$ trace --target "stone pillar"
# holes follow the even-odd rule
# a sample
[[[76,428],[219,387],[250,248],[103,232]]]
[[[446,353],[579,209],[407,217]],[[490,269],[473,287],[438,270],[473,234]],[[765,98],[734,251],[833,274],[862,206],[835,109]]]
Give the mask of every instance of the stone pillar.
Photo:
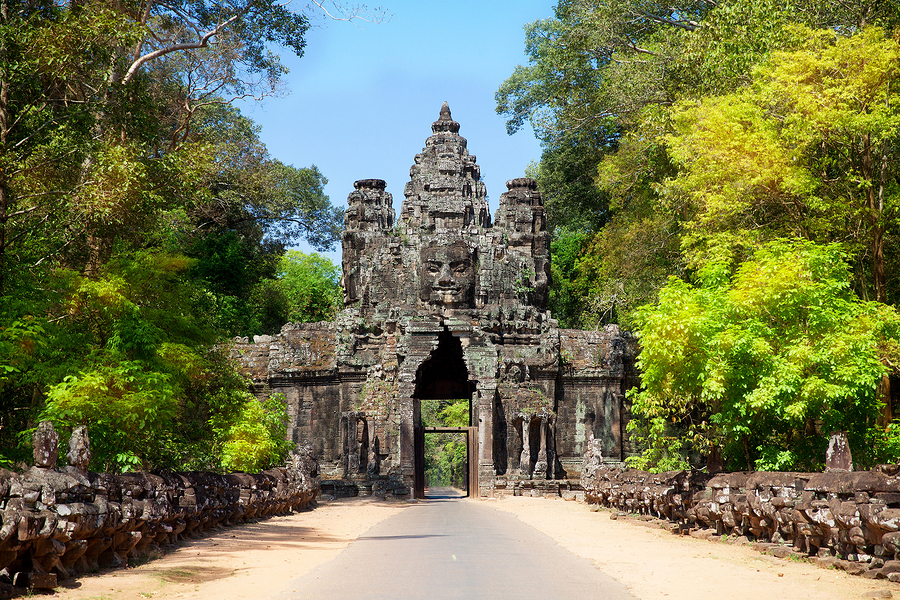
[[[415,449],[414,444],[414,383],[401,382],[399,387],[400,395],[400,471],[405,483],[413,490],[414,484]]]
[[[493,455],[493,420],[494,398],[497,392],[495,379],[484,383],[480,381],[477,386],[478,421],[477,421],[479,444],[478,464],[479,478],[479,492],[482,497],[491,495],[493,488],[493,481],[495,474]]]
[[[351,477],[359,472],[359,442],[357,434],[357,413],[352,411],[348,413],[347,426],[347,433],[348,475]]]
[[[378,452],[376,441],[376,430],[375,423],[376,419],[372,418],[368,424],[369,429],[368,434],[368,445],[367,466],[366,470],[368,475],[378,475],[380,471]]]
[[[340,428],[341,470],[344,478],[348,477],[349,473],[349,454],[348,413],[343,413],[340,420]]]
[[[522,442],[523,446],[519,461],[519,470],[521,474],[530,477],[531,472],[530,465],[530,419],[526,417],[523,417],[522,422]]]
[[[533,478],[538,479],[546,479],[548,467],[547,460],[547,430],[548,420],[546,415],[541,415],[539,428],[540,434],[540,440],[539,447]]]
[[[548,466],[547,471],[547,479],[556,479],[557,477],[556,467],[555,430],[555,419],[549,418],[547,426],[547,462]]]

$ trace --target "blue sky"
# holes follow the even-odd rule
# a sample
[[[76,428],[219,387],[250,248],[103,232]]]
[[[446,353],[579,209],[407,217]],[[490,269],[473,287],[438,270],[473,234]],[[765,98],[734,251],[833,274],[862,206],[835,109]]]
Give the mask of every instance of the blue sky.
[[[242,111],[262,127],[261,137],[273,157],[297,167],[316,165],[329,180],[326,190],[333,204],[343,206],[355,180],[367,178],[385,179],[398,213],[414,155],[420,152],[443,103],[447,101],[472,154],[476,155],[488,192],[492,214],[508,179],[522,176],[527,164],[540,158],[540,146],[529,128],[509,137],[503,117],[495,113],[494,92],[518,64],[524,64],[524,24],[551,16],[555,2],[549,0],[479,1],[386,0],[383,6],[392,16],[380,24],[322,21],[306,35],[307,45],[303,58],[282,55],[291,72],[285,77],[285,96],[240,105]],[[338,264],[341,256],[338,245],[329,256]]]

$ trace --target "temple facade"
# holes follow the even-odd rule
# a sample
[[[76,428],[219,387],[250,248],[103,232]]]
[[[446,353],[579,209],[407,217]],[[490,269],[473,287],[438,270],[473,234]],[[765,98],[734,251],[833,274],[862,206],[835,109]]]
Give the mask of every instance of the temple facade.
[[[236,339],[235,349],[258,394],[283,393],[289,405],[291,439],[312,445],[324,477],[365,492],[420,497],[424,494],[424,438],[429,432],[421,423],[422,400],[468,399],[471,423],[464,430],[469,444],[469,495],[487,496],[533,490],[551,494],[567,489],[580,475],[582,454],[591,438],[600,440],[605,461],[622,461],[629,450],[625,430],[629,414],[624,392],[635,384],[635,341],[612,325],[598,331],[562,330],[547,310],[550,269],[550,241],[542,199],[534,180],[523,178],[509,180],[492,220],[478,165],[445,102],[421,153],[415,156],[398,219],[383,179],[358,180],[348,198],[342,244],[344,308],[333,323],[287,324],[278,335]]]

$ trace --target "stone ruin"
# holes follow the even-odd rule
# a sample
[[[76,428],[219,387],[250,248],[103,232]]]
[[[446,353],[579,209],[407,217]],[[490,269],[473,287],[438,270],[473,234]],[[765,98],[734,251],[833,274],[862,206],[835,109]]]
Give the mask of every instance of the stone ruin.
[[[612,518],[629,515],[643,520],[658,519],[664,522],[650,524],[664,527],[677,534],[688,534],[696,538],[752,545],[755,550],[781,558],[810,561],[824,568],[835,568],[866,577],[900,582],[900,465],[881,465],[870,471],[852,471],[847,468],[833,468],[822,473],[778,472],[740,472],[712,474],[694,470],[653,473],[632,469],[626,470],[604,463],[597,442],[586,447],[581,482],[586,501],[612,510]]]
[[[89,472],[90,444],[86,428],[77,427],[69,440],[68,466],[57,468],[59,435],[48,420],[39,425],[33,436],[34,466],[20,474],[0,468],[0,599],[20,594],[15,588],[51,589],[57,586],[58,580],[108,567],[120,567],[163,552],[169,546],[215,528],[273,515],[285,514],[308,507],[319,493],[318,466],[309,447],[292,452],[288,465],[257,474],[192,472],[125,473],[119,475]]]
[[[283,393],[289,405],[291,440],[312,445],[324,475],[336,489],[348,485],[354,492],[423,497],[424,487],[422,400],[463,399],[470,401],[469,453],[470,495],[566,493],[578,480],[584,448],[591,436],[597,439],[607,460],[622,461],[629,450],[624,436],[628,413],[624,392],[635,383],[635,340],[612,325],[598,331],[562,330],[547,310],[550,273],[550,241],[542,198],[533,178],[510,179],[492,221],[480,169],[445,102],[421,153],[415,155],[398,220],[383,179],[359,179],[348,197],[342,238],[344,307],[334,322],[286,325],[279,335],[236,339],[235,351],[258,394]]]

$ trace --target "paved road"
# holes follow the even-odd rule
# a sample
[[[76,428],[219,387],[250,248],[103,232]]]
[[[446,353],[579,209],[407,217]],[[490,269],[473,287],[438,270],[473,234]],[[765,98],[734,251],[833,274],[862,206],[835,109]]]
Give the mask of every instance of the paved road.
[[[596,569],[590,561],[576,556],[558,545],[550,538],[507,513],[490,508],[489,503],[452,497],[454,493],[431,490],[431,497],[381,522],[355,541],[334,560],[293,581],[279,599],[284,600],[317,599],[374,600],[378,599],[407,600],[481,599],[550,600],[554,598],[604,600],[634,600],[622,584]]]

